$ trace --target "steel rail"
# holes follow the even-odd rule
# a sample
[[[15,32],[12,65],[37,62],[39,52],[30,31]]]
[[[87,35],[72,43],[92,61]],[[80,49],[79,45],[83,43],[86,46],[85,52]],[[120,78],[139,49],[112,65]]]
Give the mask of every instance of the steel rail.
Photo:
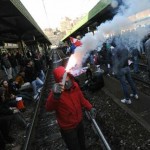
[[[147,69],[147,65],[139,63],[139,65],[138,63],[139,67],[145,70]]]
[[[38,97],[39,95],[39,100],[37,101],[34,114],[32,120],[30,127],[28,132],[27,137],[22,148],[22,150],[29,150],[29,147],[32,133],[33,133],[34,126],[38,111],[40,103],[40,99],[41,99],[42,92],[40,93],[39,93]],[[48,67],[45,79],[47,79],[49,69]],[[50,55],[52,59],[52,55],[55,53],[54,50],[50,53],[52,54]],[[56,52],[57,54],[61,60],[62,60],[60,56],[56,50]],[[45,81],[43,88],[44,87],[46,83]]]
[[[57,50],[54,51],[56,52],[52,52],[56,54],[57,52],[57,54],[59,58],[59,59],[53,62],[53,63],[57,63],[62,61],[63,60],[60,55],[59,55]]]
[[[28,132],[27,137],[22,148],[22,150],[29,150],[29,147],[32,133],[33,133],[34,126],[37,115],[37,114],[39,107],[42,93],[43,89],[42,89],[40,93],[39,91],[37,98],[39,98],[39,100],[37,100],[37,101],[34,113],[30,127]],[[48,71],[49,71],[48,69],[46,75],[45,79],[46,79],[48,75]],[[43,87],[44,87],[46,83],[45,81]]]
[[[150,83],[145,81],[144,80],[139,78],[132,75],[132,77],[133,79],[141,82],[145,84],[146,85],[150,86]]]
[[[95,118],[92,117],[90,113],[91,112],[85,111],[86,114],[89,120],[91,120],[97,132],[99,137],[103,142],[104,146],[105,146],[106,150],[111,150],[111,149],[106,139],[105,138],[105,137],[102,132],[95,119]]]

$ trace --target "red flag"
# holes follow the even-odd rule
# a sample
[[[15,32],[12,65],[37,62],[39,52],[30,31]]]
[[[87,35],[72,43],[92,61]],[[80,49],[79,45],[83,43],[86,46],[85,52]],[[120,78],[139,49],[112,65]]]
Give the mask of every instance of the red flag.
[[[77,47],[82,45],[81,41],[75,38],[71,37],[70,38],[71,43],[75,45]]]

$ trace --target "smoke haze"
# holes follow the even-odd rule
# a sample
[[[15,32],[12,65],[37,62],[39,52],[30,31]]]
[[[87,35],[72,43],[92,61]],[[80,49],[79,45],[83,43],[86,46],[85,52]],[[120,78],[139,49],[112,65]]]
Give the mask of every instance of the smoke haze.
[[[140,27],[135,33],[135,29],[137,28],[128,17],[133,15],[138,12],[141,11],[148,9],[149,9],[150,5],[150,1],[148,0],[142,0],[142,2],[139,0],[122,0],[122,5],[120,5],[117,13],[113,18],[112,20],[108,20],[98,26],[97,29],[96,33],[93,35],[93,33],[88,33],[81,39],[82,45],[83,43],[82,47],[77,47],[75,50],[75,51],[74,55],[77,60],[77,64],[80,68],[82,66],[82,62],[88,57],[88,53],[98,47],[102,47],[102,43],[109,39],[109,42],[111,42],[111,38],[114,34],[117,37],[115,42],[118,44],[121,42],[125,45],[128,50],[129,50],[134,47],[137,48],[139,48],[141,43],[141,41],[144,37],[149,31],[150,30],[148,26],[146,27]],[[112,7],[115,8],[119,5],[118,4],[116,0],[113,0],[112,3]],[[128,32],[125,32],[125,30],[128,30]]]

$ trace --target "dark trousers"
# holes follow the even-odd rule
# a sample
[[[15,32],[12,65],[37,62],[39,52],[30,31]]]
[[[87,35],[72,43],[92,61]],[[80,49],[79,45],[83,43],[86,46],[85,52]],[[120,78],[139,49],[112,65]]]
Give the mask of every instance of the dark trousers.
[[[24,129],[25,128],[26,128],[27,123],[23,115],[19,112],[14,114],[8,115],[7,115],[0,117],[0,123],[1,121],[2,120],[7,122],[8,121],[9,122],[16,121],[16,123]]]
[[[0,119],[0,150],[4,150],[5,148],[6,143],[9,137],[10,123],[11,122],[4,119]]]
[[[1,129],[0,132],[0,150],[4,150],[5,148],[6,143],[5,142],[3,135],[1,132]]]
[[[86,150],[85,146],[85,142],[84,129],[82,122],[76,127],[77,128],[66,130],[62,130],[61,128],[61,134],[69,150]]]
[[[127,84],[126,81],[127,80],[131,88],[132,92],[132,94],[136,95],[137,93],[136,87],[130,73],[130,68],[128,67],[124,67],[123,69],[122,67],[118,75],[118,80],[119,78],[124,94],[124,95],[127,101],[128,99],[129,101],[130,97]]]

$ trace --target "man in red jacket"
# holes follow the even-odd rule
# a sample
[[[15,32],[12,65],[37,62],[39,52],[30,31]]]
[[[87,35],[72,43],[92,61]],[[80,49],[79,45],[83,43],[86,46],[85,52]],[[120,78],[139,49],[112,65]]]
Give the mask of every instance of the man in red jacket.
[[[53,73],[56,82],[53,87],[52,90],[49,95],[46,104],[46,109],[47,111],[51,111],[55,110],[58,123],[60,127],[61,134],[69,150],[85,150],[85,143],[84,130],[82,122],[83,116],[82,111],[82,107],[84,107],[89,111],[90,111],[92,116],[93,114],[94,116],[95,110],[92,106],[87,99],[85,99],[78,85],[74,80],[73,76],[69,73],[67,73],[67,76],[66,81],[64,86],[62,83],[62,79],[65,72],[65,68],[61,66],[57,67],[59,68],[54,69]]]

